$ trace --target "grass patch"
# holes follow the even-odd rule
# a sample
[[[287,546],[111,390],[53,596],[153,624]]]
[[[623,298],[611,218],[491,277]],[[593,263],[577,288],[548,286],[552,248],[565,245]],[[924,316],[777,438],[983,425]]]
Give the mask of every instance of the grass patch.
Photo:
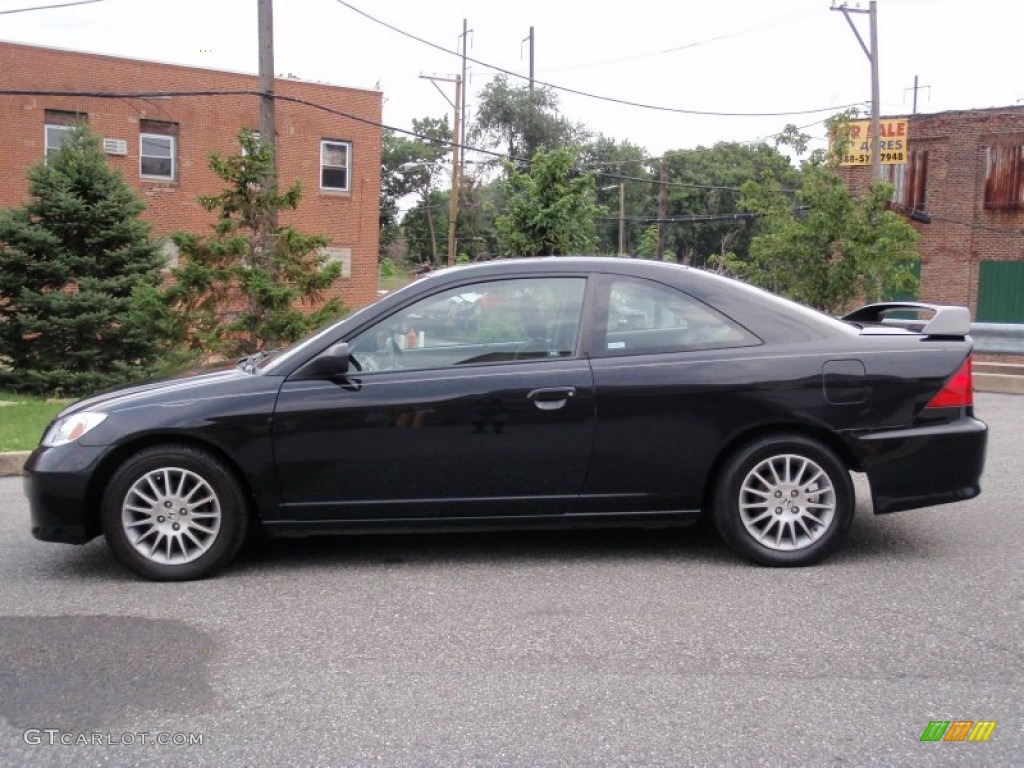
[[[48,423],[72,400],[49,401],[45,398],[37,398],[0,391],[0,408],[0,452],[30,450],[35,449]]]

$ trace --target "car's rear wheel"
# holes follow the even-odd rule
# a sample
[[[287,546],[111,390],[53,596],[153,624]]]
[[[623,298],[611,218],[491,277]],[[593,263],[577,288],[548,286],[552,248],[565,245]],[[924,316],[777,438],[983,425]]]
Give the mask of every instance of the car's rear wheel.
[[[165,445],[143,450],[123,463],[111,478],[102,499],[101,522],[107,541],[118,558],[138,575],[155,580],[172,581],[202,578],[224,565],[234,557],[245,539],[248,523],[245,495],[230,469],[208,452],[186,445]]]
[[[799,435],[776,435],[762,438],[742,446],[727,460],[715,491],[713,513],[716,526],[722,536],[735,550],[760,563],[773,566],[801,566],[816,563],[833,552],[846,536],[853,519],[855,498],[849,471],[832,450],[815,440]]]

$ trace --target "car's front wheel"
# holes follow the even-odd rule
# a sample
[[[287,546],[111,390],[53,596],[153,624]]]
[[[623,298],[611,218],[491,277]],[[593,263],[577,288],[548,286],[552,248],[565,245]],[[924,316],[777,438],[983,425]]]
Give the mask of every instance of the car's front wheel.
[[[163,581],[175,581],[202,578],[224,565],[234,557],[245,539],[248,518],[244,493],[230,469],[210,453],[188,445],[167,445],[148,448],[131,457],[117,469],[107,486],[102,500],[101,523],[106,538],[115,555],[132,570],[143,577]]]
[[[735,550],[760,563],[773,566],[800,566],[814,564],[832,553],[846,536],[853,519],[855,498],[849,471],[832,450],[815,440],[799,435],[780,435],[761,438],[741,447],[728,458],[715,490],[713,513],[716,526],[722,536]]]

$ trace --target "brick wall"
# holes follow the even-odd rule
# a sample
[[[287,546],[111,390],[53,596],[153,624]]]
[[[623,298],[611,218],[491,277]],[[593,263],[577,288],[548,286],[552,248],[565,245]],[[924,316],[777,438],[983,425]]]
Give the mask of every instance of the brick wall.
[[[934,217],[930,224],[911,222],[921,236],[919,251],[921,255],[921,300],[968,306],[974,316],[977,310],[979,262],[989,260],[1024,260],[1024,210],[991,210],[984,207],[984,198],[987,172],[985,146],[1024,146],[1024,106],[906,116],[909,120],[909,148],[929,150],[924,212]],[[870,181],[870,167],[844,168],[843,175],[854,190],[863,190]]]
[[[247,95],[109,99],[81,96],[65,97],[0,95],[0,209],[21,205],[28,198],[27,170],[44,156],[45,109],[87,114],[90,127],[102,137],[126,140],[127,155],[107,155],[107,159],[142,196],[148,207],[143,215],[152,225],[154,235],[161,236],[179,229],[206,235],[214,218],[197,204],[198,196],[216,194],[224,185],[208,167],[207,155],[237,153],[237,134],[240,127],[259,128],[259,98]],[[279,180],[283,188],[300,179],[304,194],[298,210],[281,215],[281,223],[326,236],[332,248],[351,250],[351,268],[329,293],[355,309],[376,298],[377,274],[381,99],[379,92],[277,78],[274,91],[279,95],[304,100],[360,119],[355,119],[279,99],[276,111]],[[90,92],[119,92],[259,90],[256,76],[149,62],[0,42],[0,89]],[[177,123],[177,175],[173,182],[139,178],[140,119]],[[320,190],[320,139],[335,139],[351,143],[349,192]]]

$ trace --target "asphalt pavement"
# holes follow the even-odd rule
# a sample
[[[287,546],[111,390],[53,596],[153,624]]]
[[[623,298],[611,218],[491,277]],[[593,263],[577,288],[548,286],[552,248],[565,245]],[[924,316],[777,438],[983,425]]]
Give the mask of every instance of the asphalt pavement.
[[[976,410],[992,427],[982,497],[969,502],[875,518],[862,501],[848,541],[836,556],[814,568],[779,570],[744,564],[707,530],[465,534],[287,540],[252,548],[222,575],[206,581],[171,585],[142,582],[117,564],[101,539],[79,548],[32,540],[20,478],[0,479],[0,766],[117,765],[262,766],[417,766],[954,765],[1019,766],[1024,745],[1024,645],[1021,641],[1024,575],[1024,397],[980,393]],[[921,742],[930,721],[996,721],[987,742]]]

